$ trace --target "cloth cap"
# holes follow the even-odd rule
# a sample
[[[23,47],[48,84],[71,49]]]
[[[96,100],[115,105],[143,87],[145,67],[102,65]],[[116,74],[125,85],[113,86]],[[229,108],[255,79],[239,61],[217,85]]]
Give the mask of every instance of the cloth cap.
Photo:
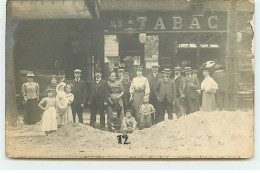
[[[79,69],[76,69],[75,68],[74,73],[80,73],[83,72]]]
[[[151,68],[157,68],[161,66],[157,64],[155,64],[151,66],[153,67]]]
[[[163,73],[172,73],[171,69],[167,68],[166,67],[163,71]]]
[[[54,89],[52,88],[48,88],[47,87],[46,92],[50,92],[50,91],[54,92]]]
[[[183,71],[184,72],[191,72],[192,70],[192,68],[190,67],[185,67]]]
[[[136,70],[140,70],[143,71],[143,67],[142,66],[138,66],[137,65]]]
[[[31,72],[30,72],[25,76],[30,77],[34,77],[35,75]]]
[[[182,71],[181,67],[176,67],[175,66],[174,71],[180,71],[181,72]]]

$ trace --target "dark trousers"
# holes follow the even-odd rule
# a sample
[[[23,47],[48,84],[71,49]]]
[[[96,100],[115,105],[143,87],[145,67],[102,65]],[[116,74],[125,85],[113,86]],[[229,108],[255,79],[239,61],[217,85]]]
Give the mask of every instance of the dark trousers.
[[[78,116],[80,124],[81,123],[83,123],[83,106],[82,108],[80,103],[73,103],[71,106],[72,108],[73,122],[76,123],[76,113]]]
[[[90,126],[95,127],[96,119],[96,115],[98,111],[100,115],[100,127],[103,128],[105,127],[105,108],[104,103],[99,103],[95,101],[93,101],[91,105],[91,113],[90,122]]]
[[[159,111],[160,111],[158,115],[157,114],[156,123],[158,123],[162,121],[164,121],[165,111],[167,110],[168,115],[168,119],[173,119],[173,103],[169,103],[166,98],[166,96],[163,101],[160,103],[159,104]]]
[[[185,103],[186,113],[187,115],[195,112],[199,111],[198,105],[199,99],[195,98],[195,99],[190,97],[186,95],[185,99]]]
[[[222,111],[224,109],[225,99],[225,92],[218,92],[215,94],[217,107],[219,111]]]

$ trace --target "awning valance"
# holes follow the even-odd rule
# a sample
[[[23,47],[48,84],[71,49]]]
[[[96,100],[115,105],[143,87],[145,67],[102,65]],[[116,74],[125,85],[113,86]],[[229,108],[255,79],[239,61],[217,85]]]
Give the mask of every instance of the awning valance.
[[[10,1],[12,8],[12,15],[13,19],[91,19],[93,18],[93,14],[89,8],[85,0],[30,0],[32,1],[26,0],[12,0],[14,1]]]

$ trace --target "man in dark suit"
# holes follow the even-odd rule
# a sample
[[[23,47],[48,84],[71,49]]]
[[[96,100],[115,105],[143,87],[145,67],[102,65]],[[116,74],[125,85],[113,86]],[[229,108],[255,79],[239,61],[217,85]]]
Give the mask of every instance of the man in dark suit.
[[[68,84],[70,82],[66,79],[65,72],[64,70],[60,70],[58,73],[59,81],[59,83],[64,82],[66,84]]]
[[[176,104],[174,106],[174,111],[176,114],[178,119],[180,117],[184,114],[184,106],[183,101],[180,97],[180,91],[179,89],[181,81],[184,77],[181,73],[182,71],[183,70],[179,67],[175,67],[174,72],[175,74],[174,79],[176,87]]]
[[[99,110],[100,118],[100,126],[101,130],[104,130],[105,126],[105,108],[107,105],[107,81],[102,79],[102,75],[101,70],[97,68],[95,71],[95,78],[92,82],[91,84],[90,99],[88,103],[90,105],[91,109],[90,125],[93,127],[95,127],[96,119],[96,115]]]
[[[152,68],[152,73],[149,73],[147,76],[149,82],[150,90],[150,99],[149,99],[151,104],[153,105],[156,111],[156,113],[151,115],[154,115],[151,117],[152,123],[153,124],[155,124],[155,117],[158,117],[159,111],[159,103],[157,97],[155,93],[156,93],[156,90],[157,82],[164,77],[163,74],[159,73],[159,65],[153,65]]]
[[[199,96],[198,93],[197,89],[198,90],[200,89],[200,85],[198,80],[194,78],[192,78],[191,73],[192,71],[191,67],[185,67],[184,71],[186,77],[182,79],[180,85],[179,89],[180,91],[180,95],[181,99],[184,99],[185,110],[186,114],[189,114],[198,111],[198,106],[197,101]]]
[[[83,123],[83,111],[85,103],[86,93],[87,92],[86,83],[82,80],[80,79],[81,75],[81,71],[80,69],[76,69],[75,71],[74,69],[74,75],[75,79],[70,81],[70,82],[73,86],[72,87],[72,94],[74,95],[74,99],[71,105],[72,108],[73,122],[76,123],[76,113],[78,116],[80,124],[81,123]]]
[[[168,119],[173,119],[173,106],[176,101],[176,88],[174,80],[170,79],[171,70],[166,68],[163,72],[164,74],[164,78],[159,80],[156,87],[156,94],[159,104],[159,113],[157,117],[156,118],[156,123],[158,123],[162,121],[164,121],[165,111],[167,110],[168,115]]]
[[[226,103],[226,99],[225,97],[227,92],[230,87],[228,84],[230,83],[229,80],[229,74],[228,74],[224,71],[224,67],[220,65],[214,65],[213,67],[216,71],[215,70],[212,76],[212,78],[217,82],[218,86],[218,91],[217,89],[215,94],[216,98],[216,102],[218,110],[221,111],[224,109]]]

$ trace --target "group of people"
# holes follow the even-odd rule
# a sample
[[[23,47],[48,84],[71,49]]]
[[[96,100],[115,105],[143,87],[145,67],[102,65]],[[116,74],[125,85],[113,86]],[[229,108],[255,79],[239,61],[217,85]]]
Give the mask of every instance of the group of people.
[[[89,105],[91,110],[90,121],[90,126],[96,128],[96,114],[100,113],[100,129],[105,130],[105,112],[107,112],[107,125],[110,131],[130,131],[147,128],[164,120],[166,110],[168,114],[168,119],[173,119],[173,112],[179,117],[201,110],[204,111],[214,111],[216,108],[215,97],[215,93],[218,88],[218,84],[209,75],[209,70],[206,66],[201,68],[204,78],[201,85],[197,77],[198,71],[193,70],[189,67],[182,69],[179,67],[175,67],[173,77],[170,76],[172,72],[169,68],[165,68],[161,74],[158,65],[152,65],[152,72],[145,77],[143,75],[143,69],[140,65],[136,69],[136,76],[131,80],[128,73],[120,69],[116,71],[111,71],[109,77],[109,81],[103,80],[101,69],[96,68],[95,73],[95,77],[89,86],[88,91],[86,82],[81,79],[81,69],[74,70],[74,79],[69,81],[65,77],[65,72],[61,71],[56,75],[50,76],[50,83],[46,90],[46,97],[39,102],[39,84],[33,81],[34,73],[27,73],[28,81],[22,85],[22,92],[25,103],[25,111],[24,122],[28,124],[33,124],[38,122],[42,119],[42,129],[47,135],[55,130],[59,127],[65,125],[69,122],[76,122],[76,114],[80,123],[83,123],[83,110],[86,105]],[[37,103],[39,108],[43,110],[42,118],[37,112]],[[202,100],[202,105],[200,109],[200,94],[203,93]]]

